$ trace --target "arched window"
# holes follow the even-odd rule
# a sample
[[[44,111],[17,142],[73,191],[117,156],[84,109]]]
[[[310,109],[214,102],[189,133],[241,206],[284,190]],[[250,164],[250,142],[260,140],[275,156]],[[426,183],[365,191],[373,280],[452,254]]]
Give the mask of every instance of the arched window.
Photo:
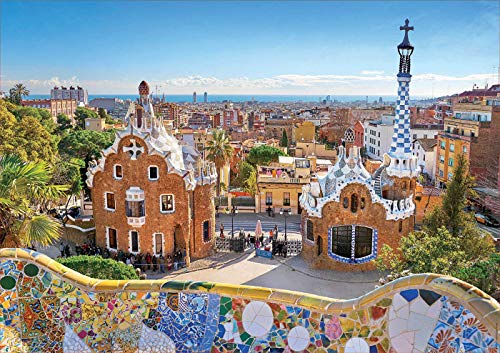
[[[362,211],[365,207],[365,198],[363,197],[361,197],[360,202],[360,209],[362,209]]]
[[[344,197],[343,200],[343,206],[346,210],[349,206],[349,201],[348,197]]]
[[[399,232],[401,233],[403,228],[403,224],[401,219],[399,222]]]
[[[411,179],[410,184],[410,190],[413,190],[414,186],[414,183]]]
[[[358,205],[358,196],[356,194],[352,194],[351,197],[351,212],[355,213],[357,211]]]
[[[406,190],[406,181],[403,181],[402,184],[402,190]]]

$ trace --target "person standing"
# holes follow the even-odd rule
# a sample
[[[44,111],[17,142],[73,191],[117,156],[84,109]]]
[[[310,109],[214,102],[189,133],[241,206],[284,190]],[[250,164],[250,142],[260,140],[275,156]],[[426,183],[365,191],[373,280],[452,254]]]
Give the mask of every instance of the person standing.
[[[155,273],[158,269],[158,260],[156,256],[156,255],[153,254],[152,259],[152,269]]]
[[[145,259],[146,265],[147,270],[150,270],[151,268],[151,263],[152,261],[151,254],[148,252],[146,255]]]
[[[220,228],[220,237],[223,238],[224,238],[224,227],[221,221]]]
[[[158,259],[159,268],[161,273],[165,273],[165,259],[161,253]]]
[[[170,271],[172,270],[173,262],[172,257],[169,253],[167,256],[167,270]]]
[[[61,242],[59,248],[61,255],[61,257],[64,257],[65,255],[65,248],[63,242]]]
[[[276,224],[275,223],[274,230],[274,235],[275,239],[278,239],[278,228]]]
[[[64,248],[65,257],[70,257],[71,255],[70,248],[69,244],[66,244],[66,246]]]

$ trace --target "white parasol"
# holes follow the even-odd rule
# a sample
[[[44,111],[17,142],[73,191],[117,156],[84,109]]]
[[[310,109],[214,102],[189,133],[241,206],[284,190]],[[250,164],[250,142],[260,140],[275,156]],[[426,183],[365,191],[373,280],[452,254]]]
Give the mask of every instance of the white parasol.
[[[255,235],[256,237],[260,237],[262,234],[262,227],[260,219],[259,221],[258,219],[255,231]]]

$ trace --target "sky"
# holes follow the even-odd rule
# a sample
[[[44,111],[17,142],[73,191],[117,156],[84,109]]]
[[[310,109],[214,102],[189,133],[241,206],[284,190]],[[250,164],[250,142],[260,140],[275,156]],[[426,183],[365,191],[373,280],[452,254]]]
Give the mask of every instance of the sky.
[[[20,81],[34,94],[48,94],[54,85],[79,85],[87,88],[90,94],[135,94],[140,80],[147,80],[155,92],[170,94],[189,94],[195,91],[213,94],[374,95],[395,95],[399,56],[396,48],[405,34],[399,28],[407,17],[416,29],[408,34],[415,49],[412,59],[412,95],[429,97],[455,93],[471,88],[474,83],[481,85],[498,83],[500,15],[499,1],[369,1],[278,1],[56,1],[27,1],[1,0],[0,67],[1,89],[5,91]]]

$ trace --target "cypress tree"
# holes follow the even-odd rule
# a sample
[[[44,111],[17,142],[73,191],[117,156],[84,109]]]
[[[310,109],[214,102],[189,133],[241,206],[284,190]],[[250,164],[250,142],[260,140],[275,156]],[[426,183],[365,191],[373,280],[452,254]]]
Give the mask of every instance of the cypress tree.
[[[286,130],[283,130],[281,141],[280,143],[281,147],[288,147],[288,140]]]

